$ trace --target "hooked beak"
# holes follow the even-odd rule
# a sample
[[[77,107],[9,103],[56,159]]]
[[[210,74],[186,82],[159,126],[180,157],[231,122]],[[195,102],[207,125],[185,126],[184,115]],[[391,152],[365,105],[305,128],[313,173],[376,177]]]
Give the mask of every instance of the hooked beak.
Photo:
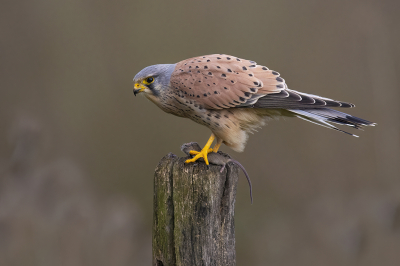
[[[147,88],[143,85],[138,83],[135,83],[134,87],[133,92],[135,96],[139,93],[143,91],[143,90]]]

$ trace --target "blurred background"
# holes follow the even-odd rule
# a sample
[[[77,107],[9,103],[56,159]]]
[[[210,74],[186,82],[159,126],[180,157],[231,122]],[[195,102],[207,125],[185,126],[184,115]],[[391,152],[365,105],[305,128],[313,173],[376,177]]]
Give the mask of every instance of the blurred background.
[[[281,73],[290,88],[356,104],[357,108],[346,111],[356,116],[378,123],[378,127],[349,131],[361,136],[356,138],[297,119],[274,120],[250,138],[245,151],[239,154],[222,145],[222,149],[246,166],[254,186],[254,204],[250,205],[245,178],[239,180],[235,219],[236,227],[237,265],[400,265],[400,95],[398,74],[400,66],[400,2],[387,0],[277,1],[172,1],[38,0],[33,1],[3,1],[0,11],[0,236],[0,265],[150,265],[153,187],[153,172],[159,160],[169,152],[182,156],[180,145],[191,140],[204,144],[210,135],[209,130],[191,121],[167,115],[143,97],[133,97],[132,77],[145,66],[160,63],[174,63],[190,57],[215,53],[224,53],[255,61]]]

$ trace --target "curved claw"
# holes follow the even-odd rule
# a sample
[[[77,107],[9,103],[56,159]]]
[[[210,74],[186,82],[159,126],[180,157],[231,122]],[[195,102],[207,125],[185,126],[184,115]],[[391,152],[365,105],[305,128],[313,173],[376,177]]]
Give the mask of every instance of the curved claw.
[[[203,158],[206,164],[209,165],[209,160],[208,162],[207,154],[213,151],[212,147],[211,149],[210,147],[215,138],[215,135],[213,134],[212,133],[209,139],[204,147],[200,152],[192,150],[191,149],[190,154],[194,155],[195,153],[196,155],[194,158],[186,160],[185,163],[189,163],[197,161],[199,158]]]
[[[209,162],[207,157],[208,153],[212,152],[212,148],[206,149],[207,148],[203,148],[200,152],[192,150],[191,152],[190,150],[190,154],[196,154],[196,156],[194,158],[186,160],[185,163],[189,163],[194,162],[201,158],[203,158],[206,164],[209,165]]]

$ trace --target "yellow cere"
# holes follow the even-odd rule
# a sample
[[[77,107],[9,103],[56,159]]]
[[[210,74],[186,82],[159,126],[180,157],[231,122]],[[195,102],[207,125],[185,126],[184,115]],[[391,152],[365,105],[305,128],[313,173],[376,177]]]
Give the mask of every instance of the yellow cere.
[[[146,90],[146,86],[143,85],[138,83],[135,83],[134,87],[136,88],[134,89],[140,89],[139,93],[140,92],[142,92],[145,88]]]
[[[154,78],[152,77],[148,77],[144,79],[140,82],[142,83],[135,83],[134,86],[136,90],[136,93],[134,94],[141,92],[142,92],[147,88],[146,85],[149,85],[154,82]]]

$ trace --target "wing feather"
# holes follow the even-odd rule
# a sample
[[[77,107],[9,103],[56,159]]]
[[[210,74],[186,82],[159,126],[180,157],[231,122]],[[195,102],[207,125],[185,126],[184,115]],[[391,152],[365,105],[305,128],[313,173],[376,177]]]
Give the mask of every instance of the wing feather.
[[[185,97],[196,102],[205,108],[210,109],[222,109],[238,107],[267,108],[288,108],[292,109],[299,108],[342,107],[355,107],[350,103],[342,102],[319,96],[300,92],[288,89],[285,81],[278,72],[271,70],[264,66],[258,65],[256,62],[222,54],[215,54],[191,58],[177,63],[174,71],[171,76],[170,83],[176,94],[184,93]]]

